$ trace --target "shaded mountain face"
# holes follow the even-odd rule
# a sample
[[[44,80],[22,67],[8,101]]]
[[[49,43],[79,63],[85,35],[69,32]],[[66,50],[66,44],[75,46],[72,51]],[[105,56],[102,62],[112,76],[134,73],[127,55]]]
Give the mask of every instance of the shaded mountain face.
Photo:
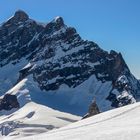
[[[75,94],[77,99],[70,100],[64,104],[69,104],[70,107],[72,104],[76,106],[78,100],[78,105],[80,110],[81,110],[79,114],[85,114],[88,107],[95,97],[100,110],[103,111],[113,108],[133,103],[139,100],[140,94],[140,84],[138,81],[131,73],[121,54],[114,51],[107,52],[102,49],[95,43],[91,41],[83,40],[77,32],[75,28],[69,27],[63,21],[62,17],[57,17],[53,20],[46,24],[42,24],[30,19],[28,15],[23,11],[17,11],[14,16],[0,26],[0,75],[2,79],[0,82],[1,94],[5,93],[8,90],[25,78],[31,76],[41,90],[47,94],[50,91],[54,93],[60,94],[58,91],[65,85],[69,91],[74,91],[74,93],[69,93],[68,97],[69,96]],[[8,73],[15,72],[13,75],[9,75],[4,71],[9,65],[16,68],[10,71],[10,66],[8,72]],[[77,114],[72,112],[66,108],[64,111]],[[60,101],[63,106],[64,99],[60,100]],[[55,103],[52,95],[51,102]],[[37,99],[35,100],[41,103],[41,100]],[[87,90],[82,90],[86,87],[88,87]],[[61,107],[56,108],[62,111]],[[81,98],[83,99],[79,104],[79,101]],[[82,110],[83,106],[81,104],[85,106],[84,110]],[[49,105],[54,108],[53,104]],[[76,93],[77,91],[82,93]],[[85,102],[84,98],[87,98]],[[65,93],[62,94],[65,96]]]

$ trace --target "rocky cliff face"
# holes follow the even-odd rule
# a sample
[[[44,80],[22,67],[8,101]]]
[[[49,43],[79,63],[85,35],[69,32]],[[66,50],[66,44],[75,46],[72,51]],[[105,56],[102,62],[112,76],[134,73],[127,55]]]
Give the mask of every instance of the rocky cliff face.
[[[91,41],[83,40],[74,28],[66,26],[61,16],[57,17],[52,21],[45,25],[43,25],[29,18],[29,17],[25,12],[21,11],[17,11],[14,16],[0,26],[0,68],[2,73],[4,68],[9,65],[18,66],[17,70],[19,74],[17,78],[12,83],[16,84],[26,77],[31,76],[38,85],[41,90],[46,92],[51,91],[59,91],[61,86],[65,85],[72,89],[76,91],[81,88],[82,89],[81,85],[85,83],[90,84],[90,88],[84,93],[80,95],[84,97],[86,94],[90,93],[90,100],[87,102],[90,103],[95,96],[100,109],[100,110],[104,111],[113,107],[117,107],[129,104],[139,100],[140,94],[140,84],[138,81],[131,73],[121,54],[114,51],[107,52],[102,49],[95,43]],[[7,88],[2,88],[6,86],[4,86],[1,81],[0,85],[3,90],[1,91],[6,93]],[[87,82],[93,75],[94,79],[91,83]],[[106,100],[109,104],[104,110],[103,104],[106,104]],[[8,85],[10,82],[2,82]],[[25,61],[24,65],[22,62],[23,58]],[[5,78],[4,73],[1,77]],[[85,102],[87,107],[90,105]],[[11,77],[8,81],[12,81]]]

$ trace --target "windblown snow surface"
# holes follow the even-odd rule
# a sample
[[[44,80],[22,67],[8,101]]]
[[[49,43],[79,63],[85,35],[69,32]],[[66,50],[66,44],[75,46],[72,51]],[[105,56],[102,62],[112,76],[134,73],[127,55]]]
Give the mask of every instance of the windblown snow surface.
[[[46,132],[42,134],[32,136],[24,138],[18,138],[18,140],[140,140],[140,103],[136,103],[131,105],[130,105],[116,109],[102,113],[98,115],[89,118],[69,125],[65,127],[59,129]],[[17,140],[12,137],[7,140]]]
[[[15,139],[16,136],[16,138],[29,136],[33,135],[38,134],[49,131],[53,129],[56,129],[69,124],[76,121],[80,119],[80,117],[76,116],[70,114],[57,111],[52,109],[45,106],[40,105],[32,102],[29,102],[23,107],[17,111],[14,112],[8,115],[0,116],[0,139],[6,139],[9,137]]]

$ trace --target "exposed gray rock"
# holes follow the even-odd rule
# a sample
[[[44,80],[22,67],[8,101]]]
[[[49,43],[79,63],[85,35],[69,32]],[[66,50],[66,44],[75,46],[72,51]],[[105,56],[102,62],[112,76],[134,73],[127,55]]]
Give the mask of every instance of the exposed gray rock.
[[[89,108],[88,113],[81,119],[83,119],[96,115],[100,113],[98,106],[95,99],[94,99]]]

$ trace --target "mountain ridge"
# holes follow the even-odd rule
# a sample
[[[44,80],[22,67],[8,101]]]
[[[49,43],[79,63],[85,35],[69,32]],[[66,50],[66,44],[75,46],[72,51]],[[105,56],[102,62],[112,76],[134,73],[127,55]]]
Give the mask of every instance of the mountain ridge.
[[[34,20],[30,19],[28,15],[22,10],[18,10],[14,16],[0,26],[0,67],[1,79],[0,84],[2,91],[0,91],[1,95],[8,91],[8,90],[21,81],[28,77],[33,77],[28,83],[36,83],[41,93],[45,91],[47,95],[45,104],[53,108],[70,113],[77,114],[76,111],[71,111],[74,107],[81,110],[77,115],[84,115],[87,111],[90,104],[95,97],[100,110],[105,111],[112,108],[134,103],[140,99],[140,84],[136,78],[131,73],[121,54],[116,52],[113,49],[110,53],[102,49],[95,43],[91,41],[83,40],[77,32],[75,28],[66,26],[62,17],[57,17],[53,20],[45,25],[40,24]],[[33,95],[34,90],[28,86],[24,86],[31,92],[31,98],[35,99],[35,101],[42,104],[40,100],[35,97],[38,95]],[[9,75],[9,74],[13,68],[13,76]],[[48,104],[47,98],[52,102]],[[7,73],[3,71],[7,68]],[[67,106],[64,110],[62,106]],[[56,96],[54,100],[53,95]],[[57,105],[54,105],[56,101]]]

